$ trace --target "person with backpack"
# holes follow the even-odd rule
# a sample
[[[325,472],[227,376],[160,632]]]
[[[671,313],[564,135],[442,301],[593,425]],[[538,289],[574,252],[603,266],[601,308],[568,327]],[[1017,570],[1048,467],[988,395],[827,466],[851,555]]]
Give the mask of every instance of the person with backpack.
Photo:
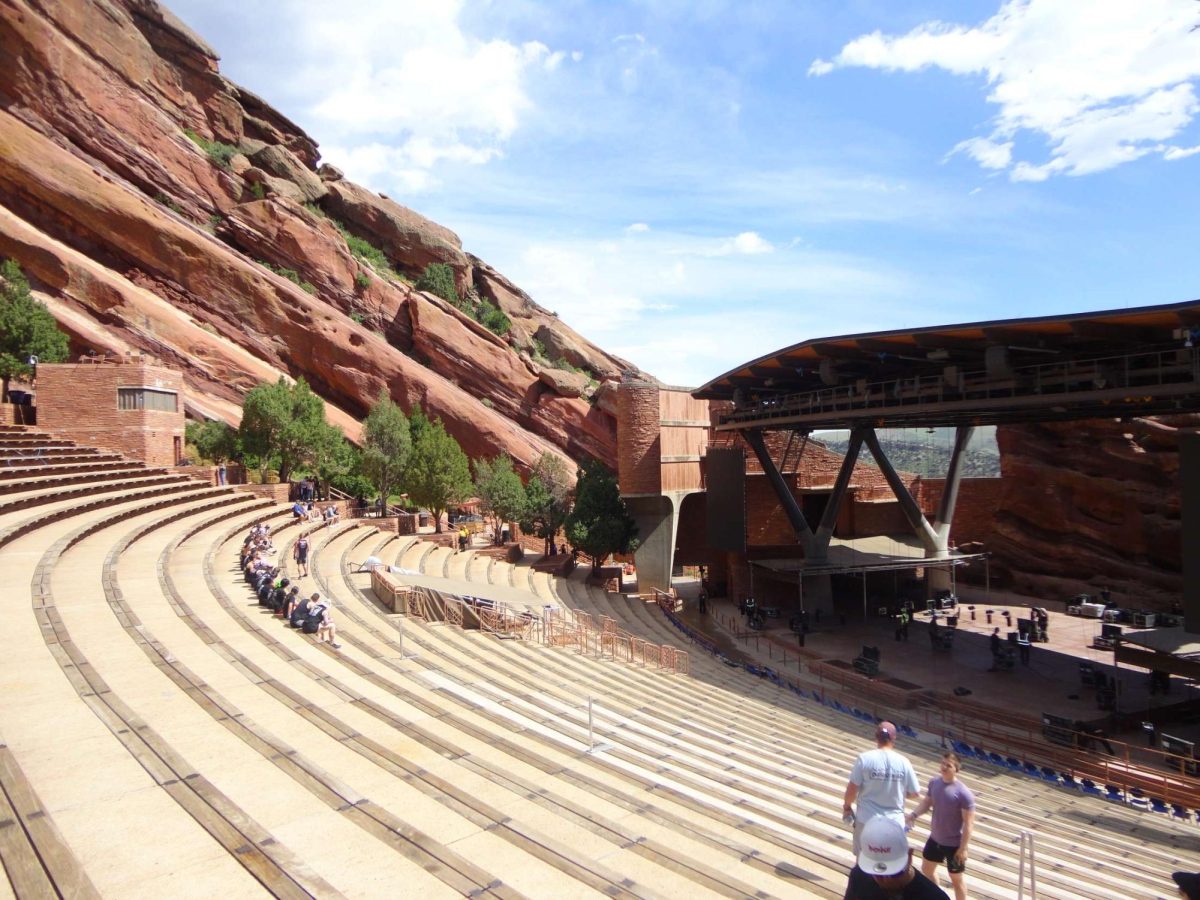
[[[320,599],[320,593],[314,592],[309,599],[301,628],[302,632],[306,634],[317,634],[324,617],[324,612],[327,604]]]
[[[308,575],[308,565],[309,543],[306,536],[301,535],[294,545],[293,556],[299,571],[298,577],[304,577]]]
[[[286,605],[288,592],[290,581],[288,578],[282,578],[275,587],[270,597],[268,605],[276,615]]]
[[[335,650],[341,648],[341,644],[336,641],[336,626],[332,619],[332,601],[327,601],[322,604],[321,611],[321,618],[317,632],[317,643],[326,642]]]
[[[299,629],[303,630],[304,625],[307,619],[310,602],[310,598],[302,598],[297,595],[296,601],[292,603],[288,618],[288,623],[291,628]],[[313,594],[313,598],[318,598],[319,594]]]
[[[285,596],[281,605],[274,610],[276,614],[286,619],[290,618],[291,613],[299,598],[299,591],[300,589],[298,585],[292,585],[289,591]]]

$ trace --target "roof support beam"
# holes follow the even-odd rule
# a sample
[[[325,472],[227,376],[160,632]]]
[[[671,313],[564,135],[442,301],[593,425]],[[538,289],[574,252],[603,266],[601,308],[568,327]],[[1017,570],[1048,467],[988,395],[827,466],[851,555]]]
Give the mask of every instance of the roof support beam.
[[[938,549],[938,536],[921,511],[917,503],[884,453],[873,427],[864,428],[863,437],[875,460],[900,504],[901,508],[913,531],[921,541],[927,554],[934,555]]]
[[[833,491],[826,506],[814,539],[812,554],[806,553],[806,558],[810,558],[814,561],[823,561],[827,559],[829,546],[841,507],[844,501],[864,439],[864,434],[868,429],[861,426],[852,430],[849,437],[848,447],[837,477]]]
[[[950,530],[962,477],[963,462],[967,446],[973,434],[974,428],[968,425],[961,425],[956,428],[955,442],[945,479],[945,484],[934,528],[937,536],[938,556],[943,557],[948,555]]]
[[[747,429],[739,432],[746,442],[751,448],[767,476],[792,527],[807,556],[813,547],[814,535],[788,485],[767,450],[761,429]]]

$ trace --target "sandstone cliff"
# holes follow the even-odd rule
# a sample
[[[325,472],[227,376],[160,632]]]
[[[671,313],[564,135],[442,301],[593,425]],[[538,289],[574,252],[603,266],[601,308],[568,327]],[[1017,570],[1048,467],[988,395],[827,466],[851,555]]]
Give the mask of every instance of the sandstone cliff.
[[[1119,603],[1136,608],[1168,610],[1181,596],[1181,492],[1179,478],[1178,431],[1200,426],[1200,415],[1155,419],[1109,420],[999,427],[997,433],[1002,469],[1002,493],[984,541],[993,558],[993,572],[1019,592],[1050,599],[1064,599],[1078,592],[1096,593],[1107,588]]]
[[[283,375],[305,378],[329,404],[329,418],[357,439],[358,422],[383,389],[408,410],[418,404],[441,419],[473,458],[507,451],[525,468],[545,451],[615,461],[615,426],[611,405],[590,395],[631,367],[575,334],[492,268],[465,251],[455,233],[321,165],[316,142],[261,99],[221,77],[216,53],[155,0],[0,0],[0,256],[17,259],[78,350],[146,352],[182,369],[192,398],[190,412],[237,421],[241,396],[256,383]],[[413,289],[411,282],[431,261],[451,266],[461,294],[498,305],[515,323],[509,335],[499,338],[452,304]]]

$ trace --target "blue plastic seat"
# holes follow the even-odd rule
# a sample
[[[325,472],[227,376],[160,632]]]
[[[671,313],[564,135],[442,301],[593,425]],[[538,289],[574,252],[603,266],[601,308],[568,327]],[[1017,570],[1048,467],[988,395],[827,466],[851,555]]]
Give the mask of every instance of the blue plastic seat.
[[[1152,811],[1157,813],[1170,814],[1171,810],[1161,798],[1153,797],[1149,798],[1151,812]]]
[[[1184,807],[1179,804],[1171,804],[1171,813],[1173,817],[1186,821],[1191,821],[1192,817],[1190,812]]]
[[[1075,780],[1071,774],[1067,773],[1061,773],[1060,776],[1061,784],[1064,786],[1077,789],[1081,787],[1079,782]]]
[[[1041,776],[1044,781],[1057,784],[1059,781],[1059,776],[1057,772],[1048,766],[1043,766],[1041,769]]]
[[[901,734],[907,737],[914,739],[918,737],[918,732],[910,726],[903,724],[898,725]]]
[[[1105,784],[1105,799],[1116,802],[1124,803],[1126,798],[1123,790],[1117,786],[1112,784]]]
[[[1006,757],[1005,761],[1007,765],[1011,770],[1019,772],[1022,770],[1022,763],[1014,757]]]
[[[994,752],[990,752],[987,757],[988,761],[997,766],[1004,767],[1007,765],[1004,757],[999,754]]]
[[[1039,769],[1035,764],[1026,761],[1023,768],[1024,773],[1029,776],[1035,778],[1041,778],[1041,773]]]
[[[1080,784],[1081,790],[1085,793],[1095,795],[1103,795],[1104,791],[1097,786],[1092,780],[1086,778],[1081,780]]]

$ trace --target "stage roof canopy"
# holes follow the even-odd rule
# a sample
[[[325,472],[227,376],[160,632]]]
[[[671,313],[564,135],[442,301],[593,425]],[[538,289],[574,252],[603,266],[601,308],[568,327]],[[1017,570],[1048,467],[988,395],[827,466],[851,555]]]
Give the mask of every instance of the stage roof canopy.
[[[1200,374],[1195,345],[1200,344],[1200,300],[1177,304],[826,337],[795,344],[737,367],[694,391],[696,398],[730,401],[734,408],[722,418],[724,428],[766,427],[845,428],[861,421],[880,426],[981,424],[1159,414],[1200,409]]]

